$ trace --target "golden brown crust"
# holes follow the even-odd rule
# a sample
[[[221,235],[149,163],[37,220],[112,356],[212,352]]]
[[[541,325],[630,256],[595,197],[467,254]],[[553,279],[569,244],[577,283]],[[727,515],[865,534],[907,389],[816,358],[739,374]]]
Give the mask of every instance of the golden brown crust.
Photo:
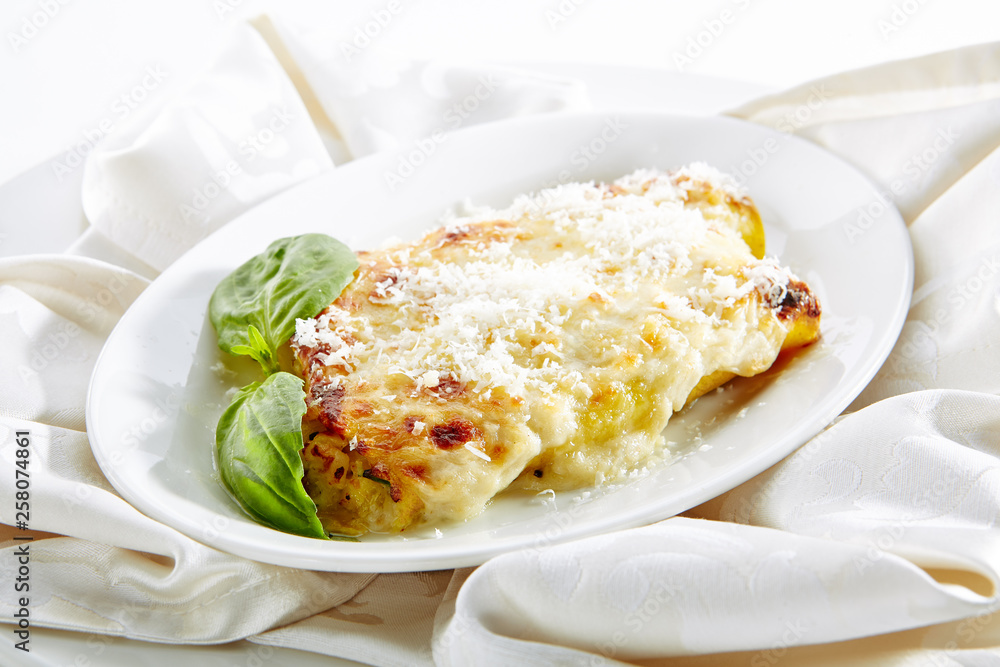
[[[417,268],[441,264],[459,266],[493,247],[510,245],[544,261],[581,250],[579,242],[552,230],[555,224],[542,214],[516,219],[501,218],[437,229],[411,245],[358,254],[362,263],[352,283],[323,313],[340,346],[331,346],[323,336],[298,338],[295,345],[297,368],[306,381],[308,440],[302,454],[306,469],[305,485],[327,530],[350,534],[377,531],[399,532],[422,522],[473,516],[489,498],[516,480],[520,489],[579,487],[582,469],[592,481],[610,477],[641,459],[612,452],[624,438],[646,443],[635,451],[648,451],[672,411],[738,375],[750,375],[768,368],[780,349],[807,344],[818,336],[819,304],[804,282],[780,277],[762,278],[747,296],[722,302],[700,302],[700,297],[689,297],[684,317],[756,332],[755,351],[739,354],[738,343],[721,368],[708,368],[702,377],[676,378],[643,375],[665,359],[682,370],[697,350],[702,330],[677,319],[677,304],[652,297],[643,315],[621,330],[584,325],[623,315],[616,309],[623,295],[603,288],[582,292],[578,302],[556,308],[555,321],[568,320],[574,336],[583,336],[587,374],[575,372],[530,400],[500,384],[485,391],[453,369],[437,372],[354,369],[347,350],[389,340],[403,327],[418,332],[435,324],[440,314],[431,306],[435,293],[420,294],[400,305],[399,292],[417,289],[406,282]],[[684,176],[684,206],[701,211],[709,226],[708,237],[722,244],[728,261],[707,269],[709,282],[752,283],[747,267],[763,247],[763,230],[752,202]],[[506,334],[488,332],[484,346],[498,341],[515,351],[526,373],[566,363],[568,334],[550,323],[532,327]],[[628,267],[610,261],[595,269],[601,280],[618,280]],[[601,185],[606,202],[634,196],[634,188]],[[394,359],[411,351],[389,346],[383,355]],[[679,339],[695,350],[677,358]],[[734,251],[732,231],[747,245]],[[364,327],[343,324],[349,318],[363,318]],[[672,382],[689,388],[673,398]],[[776,269],[763,266],[753,270],[771,275]]]

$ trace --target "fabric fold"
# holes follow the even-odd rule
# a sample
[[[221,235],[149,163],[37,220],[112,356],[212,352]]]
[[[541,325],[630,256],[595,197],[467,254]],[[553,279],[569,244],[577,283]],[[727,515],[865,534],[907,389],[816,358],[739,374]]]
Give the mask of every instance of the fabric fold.
[[[327,30],[315,29],[304,35],[294,35],[286,26],[259,19],[255,22],[265,34],[274,34],[288,52],[335,129],[335,135],[328,137],[328,146],[337,164],[383,150],[418,148],[430,153],[453,131],[479,124],[533,114],[587,109],[590,105],[586,90],[580,82],[487,63],[459,63],[442,61],[414,60],[377,48],[344,51]]]
[[[0,385],[0,416],[34,421],[85,431],[84,408],[90,375],[105,339],[127,307],[148,284],[147,280],[129,271],[93,259],[56,255],[8,258],[0,260],[0,337],[4,344],[0,365],[4,380]]]
[[[147,113],[133,115],[89,154],[83,184],[83,209],[89,221],[107,237],[159,271],[200,240],[257,202],[334,166],[294,86],[260,35],[247,24],[235,26],[232,38],[215,63],[185,89],[180,96]]]
[[[116,494],[94,459],[85,431],[84,410],[88,380],[105,340],[125,310],[147,285],[146,280],[124,269],[92,259],[69,256],[32,256],[0,260],[0,323],[5,344],[0,363],[7,373],[0,408],[0,474],[12,483],[0,484],[0,520],[9,525],[0,548],[0,570],[13,581],[17,575],[19,549],[30,548],[32,622],[50,627],[108,634],[160,642],[217,643],[247,637],[281,624],[298,621],[349,599],[372,578],[368,575],[328,575],[256,563],[211,549],[139,513]],[[0,609],[12,619],[19,597],[12,587],[0,594]],[[17,456],[19,433],[28,439],[27,457]],[[28,511],[16,517],[12,510],[27,496]],[[25,521],[17,531],[15,521]]]
[[[835,642],[914,629],[992,613],[1000,604],[1000,545],[994,524],[1000,505],[1000,448],[1000,398],[971,392],[935,391],[913,393],[884,401],[844,418],[777,466],[732,491],[682,516],[648,527],[581,540],[574,543],[501,556],[478,568],[458,593],[454,616],[437,639],[439,664],[508,664],[513,655],[527,659],[537,644],[566,647],[565,660],[582,652],[626,661],[727,652],[749,652]],[[479,645],[501,646],[502,659],[481,657]]]
[[[880,186],[882,203],[895,205],[909,224],[1000,144],[1000,44],[989,44],[861,69],[807,83],[788,91],[760,98],[728,113],[734,116],[807,138],[848,160]],[[859,225],[871,224],[880,216],[859,217]]]

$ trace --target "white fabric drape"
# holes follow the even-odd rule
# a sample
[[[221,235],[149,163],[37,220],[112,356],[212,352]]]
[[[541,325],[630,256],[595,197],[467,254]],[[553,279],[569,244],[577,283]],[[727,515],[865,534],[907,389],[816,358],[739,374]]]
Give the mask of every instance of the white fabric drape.
[[[995,620],[1000,572],[1000,224],[1000,45],[986,45],[834,76],[755,101],[731,114],[806,137],[850,161],[879,184],[908,220],[916,258],[915,295],[901,338],[880,373],[836,423],[777,466],[700,508],[652,526],[499,557],[469,570],[385,575],[318,573],[256,563],[215,551],[147,518],[126,504],[105,481],[90,451],[83,416],[88,378],[106,335],[148,281],[114,264],[76,256],[29,256],[0,260],[0,372],[0,476],[14,480],[16,431],[31,431],[32,529],[40,532],[32,544],[33,624],[173,643],[216,643],[241,638],[385,665],[714,664],[979,664],[1000,659],[1000,624]],[[265,21],[239,27],[216,63],[177,97],[122,126],[89,155],[83,195],[84,209],[97,232],[153,269],[162,269],[205,235],[268,196],[347,160],[443,131],[517,115],[586,108],[586,90],[578,83],[510,69],[336,58]],[[2,532],[0,571],[12,581],[15,528]],[[0,521],[13,526],[14,486],[0,484]],[[0,618],[11,619],[18,601],[10,588],[0,591]]]

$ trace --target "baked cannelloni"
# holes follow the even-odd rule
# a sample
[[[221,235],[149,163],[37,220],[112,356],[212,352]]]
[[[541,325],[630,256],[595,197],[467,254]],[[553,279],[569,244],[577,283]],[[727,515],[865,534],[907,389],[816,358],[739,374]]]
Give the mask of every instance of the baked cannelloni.
[[[641,170],[609,183],[568,183],[517,199],[505,210],[472,209],[415,241],[359,254],[360,267],[345,291],[315,318],[298,320],[291,342],[298,372],[305,381],[307,411],[303,421],[305,489],[316,504],[324,529],[332,533],[399,532],[418,524],[460,521],[477,515],[496,494],[508,488],[565,490],[619,480],[663,445],[661,433],[674,412],[735,376],[752,376],[769,368],[782,350],[805,345],[819,337],[820,306],[807,285],[773,259],[764,258],[764,232],[756,207],[731,179],[702,163],[668,172]]]

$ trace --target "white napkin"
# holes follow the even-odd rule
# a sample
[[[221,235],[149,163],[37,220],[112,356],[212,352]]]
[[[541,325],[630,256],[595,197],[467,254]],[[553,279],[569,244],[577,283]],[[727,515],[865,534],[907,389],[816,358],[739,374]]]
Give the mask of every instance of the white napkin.
[[[381,661],[396,653],[399,664],[411,664],[419,651],[430,662],[430,637],[436,605],[451,573],[391,578],[317,573],[259,564],[213,550],[145,517],[123,501],[106,481],[92,455],[85,433],[84,410],[90,374],[104,341],[123,312],[149,282],[144,277],[109,263],[80,256],[34,256],[0,259],[0,333],[5,344],[0,360],[0,469],[8,481],[16,479],[16,432],[30,433],[31,533],[15,530],[15,485],[0,483],[1,572],[15,580],[20,536],[38,535],[31,545],[32,578],[31,617],[34,624],[163,642],[218,643],[251,636],[303,619],[344,619],[353,615],[335,611],[342,602],[359,607],[374,593],[398,603],[397,613],[379,612],[386,619]],[[142,269],[161,269],[216,228],[266,197],[334,166],[329,150],[343,160],[395,141],[401,148],[427,134],[446,142],[452,113],[463,113],[462,126],[503,116],[578,108],[586,101],[579,84],[497,67],[480,69],[436,63],[410,64],[404,72],[373,62],[356,71],[337,61],[321,62],[301,49],[304,65],[328,93],[322,104],[269,20],[236,26],[218,59],[177,97],[132,118],[90,154],[85,173],[82,205],[93,225],[73,250],[114,259]],[[352,643],[329,644],[327,636],[314,650],[337,650],[364,661],[372,658],[373,632]],[[287,637],[278,630],[258,640],[308,647],[308,623]],[[20,607],[18,594],[9,586],[0,595],[0,613],[9,620]],[[388,98],[399,100],[394,113],[371,114]],[[349,95],[325,81],[354,81]],[[334,128],[326,111],[346,124]],[[421,603],[426,613],[414,616]]]
[[[1000,234],[994,221],[1000,200],[1000,44],[988,44],[920,58],[912,61],[842,74],[746,105],[733,115],[785,130],[792,129],[854,163],[880,186],[884,201],[898,206],[909,225],[916,260],[914,292],[909,318],[889,360],[851,408],[856,409],[883,398],[919,389],[952,388],[1000,393],[1000,356],[989,350],[1000,338],[997,295],[1000,284]],[[845,228],[845,235],[862,234],[868,226],[879,223],[878,207],[858,213],[853,225]]]
[[[84,174],[83,208],[94,228],[153,267],[162,270],[193,244],[253,204],[289,186],[332,167],[332,163],[294,87],[258,33],[245,24],[235,29],[232,41],[211,68],[187,88],[183,95],[149,112],[133,116],[89,155]]]
[[[847,416],[773,469],[702,507],[654,526],[496,558],[476,570],[372,576],[314,573],[258,564],[216,552],[144,517],[116,496],[93,461],[80,420],[86,377],[108,328],[145,282],[104,263],[70,258],[28,258],[0,261],[0,307],[5,340],[15,340],[1,362],[11,382],[0,404],[0,474],[14,479],[14,430],[32,432],[33,529],[66,535],[33,542],[33,623],[168,642],[219,642],[239,637],[382,664],[672,664],[679,655],[689,664],[967,664],[1000,656],[1000,624],[994,620],[1000,564],[997,528],[1000,405],[995,397],[998,277],[993,253],[1000,245],[995,219],[1000,168],[994,109],[1000,88],[996,45],[840,75],[759,101],[733,113],[804,135],[841,154],[881,183],[909,220],[917,259],[917,290],[907,326],[890,359]],[[83,203],[96,228],[147,263],[161,268],[210,230],[270,193],[374,148],[407,146],[439,130],[448,110],[474,96],[483,110],[462,123],[580,105],[579,86],[511,71],[485,101],[475,96],[490,71],[426,64],[386,70],[369,59],[353,68],[310,43],[258,22],[263,39],[242,27],[229,53],[185,94],[131,125],[91,154]],[[284,148],[241,171],[205,208],[209,222],[199,226],[169,217],[203,179],[188,175],[238,157],[232,146],[276,104],[289,104],[311,121],[286,136]],[[12,525],[13,488],[0,486],[0,519]],[[38,354],[56,354],[61,373],[30,368]],[[251,114],[223,93],[260,94]],[[10,619],[17,603],[11,590],[0,591],[0,614]],[[6,541],[0,563],[9,570],[14,542]],[[58,335],[46,353],[45,331]],[[110,296],[111,284],[129,283]]]
[[[0,486],[3,523],[15,525],[15,470],[26,472],[30,481],[28,524],[32,530],[64,535],[30,542],[30,610],[33,621],[53,627],[129,636],[157,641],[216,642],[232,640],[302,618],[351,598],[372,577],[364,575],[329,576],[250,562],[208,548],[139,513],[119,497],[105,479],[90,450],[85,431],[83,410],[90,373],[107,335],[127,307],[148,283],[144,278],[101,262],[72,256],[33,256],[0,260],[0,323],[5,349],[0,368],[9,380],[0,385],[0,431],[4,483]],[[13,552],[26,543],[12,541],[16,531],[6,529],[0,572],[14,582],[20,565]],[[16,467],[16,432],[28,432],[30,441],[27,471]],[[20,606],[12,584],[0,599],[0,611],[9,619]],[[34,534],[17,531],[19,537]],[[268,608],[258,606],[266,598]]]
[[[775,468],[691,513],[718,520],[708,521],[677,517],[646,528],[602,536],[539,551],[527,551],[498,557],[478,569],[459,591],[454,618],[436,639],[435,656],[442,665],[482,664],[482,646],[496,647],[489,664],[552,664],[561,660],[588,660],[580,651],[625,660],[751,650],[765,660],[768,651],[799,645],[841,641],[992,613],[999,603],[992,586],[1000,579],[1000,536],[992,524],[1000,511],[1000,397],[955,391],[916,392],[883,401],[842,420]]]
[[[585,109],[589,104],[585,89],[579,82],[492,65],[409,60],[375,48],[351,50],[329,30],[315,30],[296,38],[284,27],[259,18],[255,24],[279,55],[285,53],[284,66],[300,73],[309,86],[307,96],[316,100],[326,118],[316,116],[319,126],[329,127],[327,144],[338,163],[383,150],[393,149],[433,152],[436,144],[446,141],[449,132],[478,124],[530,114]]]
[[[395,63],[373,51],[349,60],[282,38],[278,28],[265,18],[239,25],[215,62],[176,99],[132,117],[89,154],[84,174],[83,209],[96,231],[160,271],[205,236],[263,199],[352,158],[395,146],[430,153],[455,129],[504,117],[582,107],[586,103],[579,84],[502,68],[477,68],[439,63]]]

